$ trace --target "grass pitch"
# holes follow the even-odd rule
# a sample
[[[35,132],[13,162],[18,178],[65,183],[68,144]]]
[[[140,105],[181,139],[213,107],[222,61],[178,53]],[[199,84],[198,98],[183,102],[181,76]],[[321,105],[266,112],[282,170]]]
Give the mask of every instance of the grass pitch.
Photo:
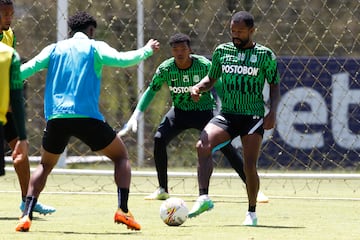
[[[232,188],[235,196],[222,195],[224,188],[223,184],[217,184],[215,179],[210,191],[216,194],[212,198],[215,204],[214,209],[193,219],[189,219],[182,225],[178,227],[169,227],[162,222],[159,216],[159,208],[162,201],[148,201],[143,199],[146,193],[138,187],[143,184],[144,178],[133,178],[133,183],[135,187],[130,196],[129,207],[136,219],[142,226],[142,230],[137,232],[128,230],[125,225],[118,225],[113,222],[113,217],[117,204],[117,198],[115,194],[115,185],[111,186],[114,192],[74,192],[62,191],[61,186],[82,185],[82,181],[87,182],[86,178],[82,179],[76,179],[72,176],[54,176],[48,180],[49,187],[45,188],[44,192],[40,197],[41,202],[56,207],[57,211],[53,214],[45,216],[34,213],[34,218],[30,232],[25,233],[15,232],[15,228],[20,212],[19,208],[20,194],[17,188],[16,178],[10,173],[0,179],[0,197],[2,203],[0,209],[0,239],[52,240],[63,239],[71,240],[114,239],[170,240],[175,239],[222,239],[227,240],[252,239],[282,239],[293,240],[298,239],[335,240],[351,240],[360,238],[359,218],[360,214],[360,195],[358,191],[359,182],[347,182],[346,185],[352,184],[351,190],[346,191],[342,184],[331,181],[321,182],[321,192],[318,187],[314,189],[304,180],[300,183],[289,182],[281,184],[272,180],[262,180],[263,191],[270,196],[270,202],[265,204],[258,204],[257,213],[259,218],[257,227],[249,227],[241,226],[247,207],[247,202],[244,189],[240,182],[234,182]],[[176,195],[185,200],[190,209],[196,198],[196,191],[192,190],[192,194],[180,193]],[[100,177],[96,180],[98,186],[107,186],[109,181]],[[155,189],[147,187],[147,193]],[[344,191],[351,195],[346,197]],[[299,188],[293,185],[299,183]],[[304,191],[303,186],[309,186]]]

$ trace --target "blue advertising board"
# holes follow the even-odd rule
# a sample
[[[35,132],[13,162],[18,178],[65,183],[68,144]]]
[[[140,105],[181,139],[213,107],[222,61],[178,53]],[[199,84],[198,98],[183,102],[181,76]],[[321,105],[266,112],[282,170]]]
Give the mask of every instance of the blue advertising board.
[[[281,98],[277,114],[277,123],[276,128],[265,132],[262,151],[259,161],[259,168],[270,169],[282,168],[291,169],[353,169],[359,167],[360,141],[360,59],[350,58],[316,57],[279,57],[278,61],[281,78]]]
[[[360,64],[360,59],[350,58],[315,57],[298,57],[278,57],[279,71],[281,78],[281,98],[278,109],[276,127],[270,131],[265,131],[262,150],[258,165],[262,169],[290,169],[303,170],[348,169],[353,170],[360,169]],[[269,91],[268,86],[264,89],[264,100],[269,101],[268,95]],[[236,147],[241,148],[241,144],[238,137],[232,142]]]

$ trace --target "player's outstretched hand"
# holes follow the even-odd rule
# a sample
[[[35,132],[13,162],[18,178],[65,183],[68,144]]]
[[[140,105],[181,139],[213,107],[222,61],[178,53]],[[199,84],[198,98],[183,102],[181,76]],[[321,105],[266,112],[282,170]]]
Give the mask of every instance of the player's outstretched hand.
[[[28,141],[26,140],[18,140],[16,144],[13,152],[12,153],[12,157],[14,162],[19,161],[20,161],[25,158],[28,154]]]
[[[131,127],[128,123],[130,122],[126,123],[122,129],[116,134],[121,137],[127,134]]]
[[[158,40],[154,39],[150,39],[147,43],[146,46],[150,46],[153,50],[155,52],[159,50],[160,48],[160,44]]]
[[[137,127],[138,121],[141,115],[141,111],[140,111],[136,109],[133,113],[128,121],[124,126],[118,133],[118,136],[123,136],[131,129],[134,133],[137,132]]]
[[[199,101],[201,96],[200,90],[196,85],[192,87],[191,90],[191,96],[194,101],[197,102]]]
[[[263,127],[265,130],[269,130],[275,127],[276,117],[276,113],[274,111],[270,111],[264,118],[264,122]]]

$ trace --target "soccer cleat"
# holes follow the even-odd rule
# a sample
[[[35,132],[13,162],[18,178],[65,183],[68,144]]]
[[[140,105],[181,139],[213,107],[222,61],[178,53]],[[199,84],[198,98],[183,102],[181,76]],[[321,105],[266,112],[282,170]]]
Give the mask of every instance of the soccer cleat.
[[[263,192],[259,191],[257,195],[257,202],[260,203],[268,203],[269,201],[269,197],[266,196]]]
[[[26,215],[21,218],[20,218],[19,222],[16,227],[16,231],[21,232],[28,232],[30,228],[31,224],[31,221],[28,215]]]
[[[166,192],[164,188],[159,187],[159,188],[155,190],[152,194],[149,195],[144,198],[146,200],[165,200],[169,198],[169,194]]]
[[[188,215],[189,218],[192,218],[197,216],[206,211],[207,211],[211,210],[214,206],[213,202],[212,201],[208,196],[209,195],[203,195],[199,197],[198,198],[195,203]]]
[[[257,219],[256,212],[247,212],[246,215],[245,219],[242,225],[247,226],[256,226],[257,224]]]
[[[123,224],[127,225],[127,228],[133,230],[140,230],[141,228],[140,224],[135,221],[133,216],[130,211],[128,213],[124,213],[121,209],[118,209],[115,214],[114,218],[114,222],[120,224],[120,223]]]
[[[48,214],[54,213],[56,210],[56,209],[50,206],[44,205],[39,202],[38,201],[33,210],[33,212],[37,212],[37,213],[45,215]],[[25,207],[25,202],[22,201],[21,205],[20,206],[20,210],[23,211],[24,211]]]

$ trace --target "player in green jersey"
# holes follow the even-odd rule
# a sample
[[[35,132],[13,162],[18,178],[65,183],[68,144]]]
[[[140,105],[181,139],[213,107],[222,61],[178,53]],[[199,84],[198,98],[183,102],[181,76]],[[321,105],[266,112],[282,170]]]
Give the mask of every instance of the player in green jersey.
[[[207,206],[210,199],[203,198],[203,193],[207,191],[213,167],[211,159],[211,153],[213,148],[240,135],[243,148],[244,168],[249,206],[243,225],[257,226],[256,207],[256,195],[259,189],[259,177],[257,171],[257,161],[259,157],[264,130],[274,128],[277,108],[280,97],[279,84],[280,78],[278,73],[276,57],[270,49],[254,42],[252,38],[255,29],[253,16],[249,12],[241,11],[234,14],[231,20],[230,28],[232,37],[232,42],[221,44],[215,49],[212,59],[212,65],[208,75],[197,84],[193,86],[191,94],[194,101],[200,101],[204,94],[211,89],[220,77],[223,85],[221,113],[214,117],[206,126],[202,132],[197,145],[199,168],[198,176],[200,195],[194,207],[199,209]],[[262,92],[266,80],[270,86],[270,111],[265,116],[265,110]]]
[[[169,197],[167,169],[168,163],[167,150],[167,146],[172,139],[187,129],[197,129],[201,131],[212,117],[215,104],[214,98],[210,92],[206,92],[198,102],[194,102],[191,98],[190,91],[191,87],[205,77],[211,67],[211,62],[205,57],[193,54],[191,49],[189,36],[180,33],[172,36],[169,42],[171,47],[172,57],[160,64],[155,73],[150,84],[141,98],[134,112],[125,126],[119,133],[122,137],[131,127],[135,132],[137,127],[137,122],[140,116],[147,108],[164,83],[168,85],[173,106],[164,117],[158,128],[154,138],[154,157],[159,186],[154,192],[144,198],[149,200],[151,199],[164,200]],[[244,182],[245,180],[241,156],[231,144],[223,144],[225,145],[221,150]],[[267,197],[260,192],[259,195],[259,201],[264,202],[268,201]]]

